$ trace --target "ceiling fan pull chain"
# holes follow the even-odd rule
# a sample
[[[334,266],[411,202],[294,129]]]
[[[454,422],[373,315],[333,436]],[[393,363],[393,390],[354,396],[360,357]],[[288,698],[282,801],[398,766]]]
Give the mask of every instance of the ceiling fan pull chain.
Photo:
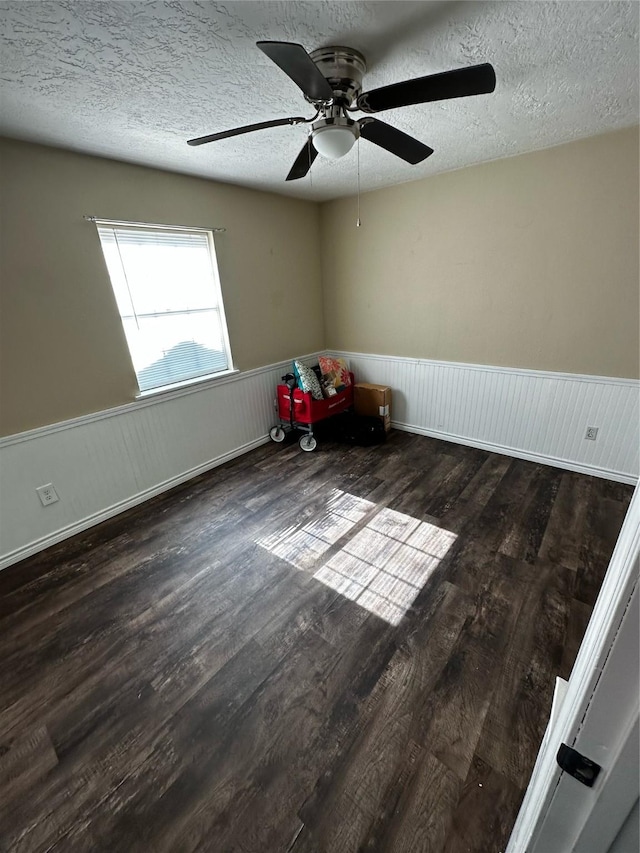
[[[361,227],[360,212],[360,138],[358,135],[357,146],[357,214],[356,227]]]

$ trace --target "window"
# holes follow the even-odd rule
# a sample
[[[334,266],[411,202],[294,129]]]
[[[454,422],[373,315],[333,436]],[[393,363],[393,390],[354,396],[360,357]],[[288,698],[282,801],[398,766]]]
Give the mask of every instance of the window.
[[[144,391],[230,370],[232,364],[218,274],[212,232],[207,230],[111,222],[96,220],[97,228],[140,390]]]

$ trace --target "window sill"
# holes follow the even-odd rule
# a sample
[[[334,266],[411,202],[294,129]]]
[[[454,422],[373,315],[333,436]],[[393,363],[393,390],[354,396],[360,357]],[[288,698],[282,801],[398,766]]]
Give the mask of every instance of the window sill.
[[[135,400],[144,400],[172,393],[173,392],[213,384],[218,380],[239,374],[239,370],[234,368],[216,373],[197,377],[168,385],[143,391],[139,391],[135,396]]]

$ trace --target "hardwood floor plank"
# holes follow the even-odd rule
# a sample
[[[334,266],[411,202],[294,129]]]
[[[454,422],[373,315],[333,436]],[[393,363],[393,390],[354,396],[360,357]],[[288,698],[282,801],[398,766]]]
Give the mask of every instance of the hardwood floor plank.
[[[541,465],[539,477],[532,481],[519,506],[513,512],[510,525],[498,550],[505,555],[532,563],[537,558],[561,480],[561,474],[558,469],[544,470]]]
[[[446,584],[434,591],[432,599],[421,614],[406,624],[400,647],[378,679],[371,693],[360,703],[361,709],[344,747],[332,763],[323,770],[312,793],[298,813],[305,825],[296,849],[306,849],[313,842],[322,850],[356,849],[364,839],[369,823],[375,820],[390,790],[395,790],[407,774],[405,760],[423,749],[411,740],[410,731],[415,707],[436,681],[465,623],[471,608],[468,598],[452,585]],[[336,812],[346,814],[354,810],[357,817],[346,838],[342,827],[336,826],[331,816]],[[429,653],[425,655],[424,632],[429,631]]]
[[[476,518],[484,509],[486,505],[493,496],[511,465],[513,460],[509,457],[490,453],[452,505],[443,506],[439,519],[442,526],[451,531],[460,534],[464,527]]]
[[[421,667],[416,668],[415,661],[405,651],[397,651],[371,693],[364,701],[360,718],[351,742],[319,779],[315,790],[299,812],[305,827],[300,843],[293,849],[311,847],[307,840],[312,839],[319,849],[337,852],[348,840],[348,850],[358,850],[370,823],[374,821],[389,786],[393,781],[398,763],[404,758],[411,718],[411,708],[422,678]],[[336,814],[348,814],[355,811],[357,825],[363,834],[358,836],[353,825],[346,840],[344,828],[336,825],[332,816]]]
[[[522,592],[521,584],[527,585],[530,573],[522,566],[520,562],[499,552],[486,547],[481,538],[463,541],[461,547],[457,548],[451,558],[445,558],[445,569],[447,580],[458,586],[470,595],[477,596],[490,586],[497,578],[505,575],[514,578],[517,584],[515,591],[518,595]]]
[[[587,510],[587,533],[580,547],[580,564],[577,570],[575,596],[579,600],[591,607],[594,605],[608,566],[609,559],[615,545],[617,536],[625,516],[627,507],[620,501],[604,498],[590,504]]]
[[[600,478],[593,478],[593,489],[597,499],[612,499],[623,503],[627,507],[633,492],[634,487],[627,484]]]
[[[96,770],[108,768],[106,784],[91,785],[91,795],[87,796],[83,787],[85,823],[79,825],[69,813],[63,822],[60,808],[54,812],[56,833],[51,832],[51,818],[40,824],[45,849],[61,853],[70,849],[109,850],[109,839],[126,839],[126,849],[133,851],[168,849],[150,839],[152,830],[143,817],[145,810],[158,805],[163,798],[182,784],[184,797],[184,772],[193,766],[204,770],[233,728],[233,722],[276,666],[278,662],[264,652],[257,644],[250,640],[211,680],[168,717],[159,717],[160,726],[153,732],[140,730],[136,737],[127,739],[124,752],[117,742],[109,752],[97,757]],[[164,821],[172,822],[172,811],[164,812]],[[151,783],[154,797],[149,797],[148,787]]]
[[[570,472],[562,472],[560,483],[547,528],[539,552],[540,558],[554,562],[576,571],[581,564],[583,544],[588,530],[588,508],[593,495],[594,479],[586,477]]]
[[[484,451],[476,450],[474,454],[460,460],[455,466],[441,481],[431,493],[430,498],[425,507],[426,512],[435,518],[441,518],[451,511],[467,491],[486,462],[489,454]]]
[[[109,769],[102,781],[113,780],[113,786],[120,785],[123,777],[151,754],[154,759],[155,742],[158,737],[164,750],[162,731],[167,722],[229,660],[233,658],[236,650],[244,648],[248,640],[272,614],[266,593],[263,589],[246,603],[238,596],[235,608],[230,608],[213,632],[195,623],[215,655],[207,660],[205,666],[196,664],[189,678],[177,683],[168,675],[176,673],[171,657],[156,662],[155,671],[160,667],[161,676],[152,683],[154,667],[145,672],[144,680],[125,670],[122,684],[111,685],[106,691],[100,682],[96,682],[93,690],[80,696],[70,697],[71,706],[62,708],[49,724],[55,738],[59,738],[59,749],[63,755],[70,754],[65,764],[65,773],[52,776],[39,798],[33,798],[25,807],[31,825],[46,822],[47,809],[55,807],[57,820],[65,830],[65,815],[68,802],[67,774],[75,769],[80,786],[75,792],[75,802],[88,809],[92,797],[97,796],[100,803],[100,790],[86,783],[85,772],[91,781],[107,765]],[[286,583],[273,587],[273,598],[279,607],[287,605],[297,608],[301,605],[300,587],[293,586],[287,570]],[[229,639],[228,630],[235,620],[233,639]],[[68,823],[72,823],[73,815],[71,811],[67,816]],[[191,659],[193,652],[188,648],[186,658]]]
[[[245,781],[242,792],[234,798],[232,812],[222,814],[209,826],[209,834],[215,837],[220,849],[267,850],[285,849],[288,841],[299,827],[298,812],[325,766],[335,761],[357,720],[359,702],[349,701],[357,689],[360,701],[375,685],[376,675],[394,651],[393,631],[379,619],[350,602],[342,601],[323,614],[310,632],[332,637],[330,641],[335,650],[331,666],[319,687],[320,693],[315,701],[306,701],[296,720],[296,739],[292,744],[288,731],[272,743]],[[358,630],[370,650],[368,655],[352,643],[353,630]],[[345,696],[345,684],[349,684],[349,695]],[[198,849],[207,849],[202,842]]]
[[[462,784],[459,777],[433,756],[427,752],[416,757],[416,768],[406,783],[401,779],[383,813],[370,827],[368,836],[361,849],[363,853],[440,853],[449,831],[455,805],[458,800]]]
[[[116,788],[118,821],[137,826],[140,822],[139,812],[143,807],[138,796],[141,779],[152,773],[158,798],[163,791],[163,796],[170,797],[172,792],[183,791],[191,763],[202,758],[202,752],[191,753],[191,745],[200,725],[215,721],[221,698],[229,691],[224,682],[215,678],[185,703],[184,688],[175,695],[171,704],[167,704],[165,710],[172,709],[174,713],[165,733],[160,732],[153,750],[133,775]],[[303,597],[298,588],[298,597],[291,600],[287,618],[279,616],[268,622],[251,640],[253,651],[248,674],[243,674],[241,667],[244,661],[243,650],[247,647],[241,640],[236,644],[242,648],[227,666],[220,670],[225,679],[228,673],[238,681],[238,687],[245,688],[250,674],[255,668],[255,658],[269,662],[272,670],[278,660],[297,651],[299,647],[293,648],[287,642],[293,623],[300,629],[303,624],[312,622],[316,615],[331,606],[337,594],[327,589],[320,597],[316,591]],[[153,841],[146,829],[131,849],[148,849],[152,843],[155,849],[164,849],[163,840]],[[114,807],[110,797],[100,809],[97,825],[103,827],[107,822],[104,811]],[[167,737],[172,745],[173,760],[168,761],[164,753]],[[270,665],[266,664],[256,671],[264,677],[268,675]],[[216,738],[207,740],[207,749],[212,749],[216,744],[222,749]],[[227,731],[225,744],[236,735]],[[252,627],[255,632],[259,626],[254,620]],[[199,822],[206,822],[204,815],[200,815]],[[225,650],[229,649],[228,640],[224,645]],[[178,706],[180,694],[184,701]],[[228,701],[223,711],[228,712]],[[162,696],[165,705],[168,697]]]
[[[567,630],[558,675],[568,681],[574,664],[592,612],[592,608],[586,604],[573,598],[570,603]]]
[[[209,760],[188,766],[155,803],[136,814],[137,820],[145,826],[145,844],[153,844],[157,850],[173,851],[178,844],[186,851],[194,850],[201,841],[211,833],[211,827],[218,816],[222,822],[218,833],[228,818],[224,816],[234,805],[247,784],[253,767],[259,765],[261,757],[268,751],[275,756],[285,757],[291,731],[306,731],[306,714],[321,701],[321,689],[318,685],[334,657],[334,650],[318,634],[306,631],[299,643],[270,675],[236,717],[233,727],[227,726],[224,739],[216,738],[216,749],[212,750],[210,742],[201,746]],[[176,742],[183,752],[193,740],[193,725],[182,712]]]
[[[240,597],[234,607],[230,607],[228,597],[239,583],[233,569],[221,571],[220,575],[206,567],[188,582],[153,603],[143,603],[149,594],[141,590],[142,602],[136,597],[120,599],[126,611],[117,610],[112,595],[105,601],[101,595],[91,607],[85,607],[76,621],[70,621],[65,613],[53,620],[49,627],[55,634],[55,648],[65,650],[56,656],[50,648],[53,642],[47,634],[31,649],[26,643],[23,651],[32,665],[21,671],[21,658],[16,663],[13,686],[8,682],[4,689],[7,705],[0,713],[0,725],[7,730],[33,719],[41,719],[43,706],[53,713],[61,701],[66,707],[77,702],[94,685],[99,691],[108,673],[116,670],[119,661],[128,661],[138,671],[149,672],[150,661],[159,660],[156,637],[168,637],[165,647],[167,654],[207,626],[209,619],[217,619],[222,613],[221,629],[232,620],[237,610],[248,603]],[[245,572],[242,580],[244,593],[249,601],[255,595],[258,605],[268,583],[286,582],[291,570],[279,565],[271,578],[262,564]],[[24,693],[17,701],[10,701],[21,685]],[[216,596],[212,595],[212,584],[216,584]],[[108,614],[106,625],[102,620],[102,614]],[[48,650],[40,659],[40,648]],[[122,621],[114,617],[117,611]],[[123,633],[122,625],[129,628]],[[65,648],[67,638],[70,647]]]
[[[361,849],[361,842],[366,836],[373,819],[359,809],[357,805],[345,795],[332,804],[331,819],[317,825],[309,826],[304,823],[288,853],[358,853]]]
[[[511,614],[508,601],[487,591],[476,599],[475,613],[468,617],[437,680],[427,692],[412,722],[411,737],[462,780],[466,778],[482,729],[495,687],[493,673],[499,665],[501,648],[505,642],[501,627],[508,623]]]
[[[460,527],[461,532],[447,560],[457,559],[458,554],[469,548],[497,552],[509,531],[513,529],[513,518],[518,512],[528,492],[534,483],[539,482],[542,475],[540,467],[532,463],[512,459],[507,470],[499,477],[491,476],[490,485],[496,485],[480,512],[475,511],[476,505],[472,499],[471,504],[472,513]],[[439,522],[457,534],[457,530],[451,519],[446,521],[443,519]],[[498,475],[502,472],[499,466]]]
[[[432,495],[437,489],[444,478],[455,477],[454,471],[459,464],[456,458],[448,454],[441,454],[435,457],[432,465],[428,472],[417,472],[415,466],[405,461],[404,467],[400,467],[397,462],[390,463],[387,473],[387,477],[391,477],[394,469],[396,474],[404,475],[405,481],[411,488],[403,488],[394,499],[386,503],[388,507],[396,511],[409,514],[421,519],[425,516],[432,517],[428,509],[432,502]],[[378,469],[379,475],[384,477],[384,470]]]
[[[519,787],[525,789],[549,716],[556,675],[560,670],[575,578],[574,572],[559,566],[541,561],[533,565],[537,570],[537,576],[527,593],[517,615],[515,631],[516,642],[507,645],[497,681],[497,685],[476,752],[484,760]]]
[[[0,801],[7,807],[11,806],[16,799],[29,796],[30,790],[46,776],[58,763],[57,755],[46,727],[41,726],[16,737],[1,740],[0,745]]]
[[[513,816],[519,809],[524,792],[475,755],[469,773],[462,787],[461,793],[452,815],[451,827],[441,851],[445,853],[503,853],[507,845],[513,822]]]

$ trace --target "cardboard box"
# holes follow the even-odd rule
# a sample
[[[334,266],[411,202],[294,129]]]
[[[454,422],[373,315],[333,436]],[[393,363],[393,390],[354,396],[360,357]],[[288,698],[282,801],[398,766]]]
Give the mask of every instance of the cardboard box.
[[[354,387],[354,409],[356,414],[360,415],[380,417],[384,421],[385,431],[391,430],[391,419],[390,415],[391,405],[391,388],[388,386],[369,383],[356,383]]]

